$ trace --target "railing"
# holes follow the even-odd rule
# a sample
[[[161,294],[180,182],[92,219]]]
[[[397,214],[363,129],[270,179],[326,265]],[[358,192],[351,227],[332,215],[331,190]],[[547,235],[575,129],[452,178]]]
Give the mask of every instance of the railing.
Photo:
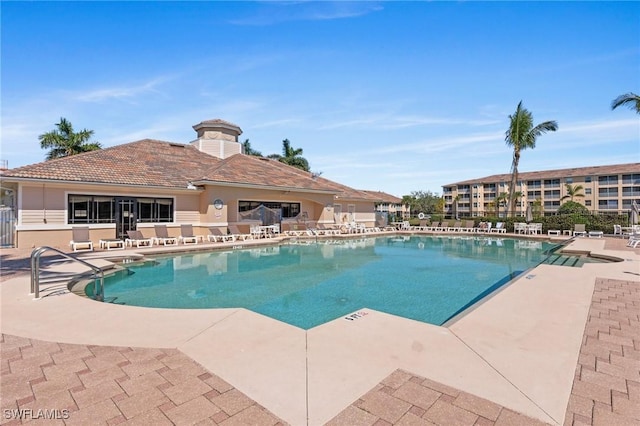
[[[96,280],[99,278],[99,285],[96,285],[95,294],[95,300],[104,301],[104,273],[102,269],[85,261],[72,256],[52,247],[47,246],[43,246],[33,250],[31,256],[31,285],[30,294],[34,294],[34,299],[39,299],[40,285],[40,258],[43,253],[47,251],[52,251],[57,253],[65,258],[75,261],[83,265],[88,267],[94,271],[94,276]]]

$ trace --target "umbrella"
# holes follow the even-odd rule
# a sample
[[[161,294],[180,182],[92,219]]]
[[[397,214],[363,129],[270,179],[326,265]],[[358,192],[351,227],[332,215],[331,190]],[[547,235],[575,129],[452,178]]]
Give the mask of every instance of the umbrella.
[[[533,215],[531,206],[530,204],[527,206],[525,219],[527,223],[532,222],[533,218]]]
[[[635,200],[632,202],[631,217],[631,225],[637,225],[639,221],[640,211],[640,209],[638,205]]]

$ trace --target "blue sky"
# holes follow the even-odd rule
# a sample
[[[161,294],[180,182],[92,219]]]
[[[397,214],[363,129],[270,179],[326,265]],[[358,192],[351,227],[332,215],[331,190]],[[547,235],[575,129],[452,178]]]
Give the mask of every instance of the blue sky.
[[[2,29],[1,122],[2,140],[0,158],[8,161],[10,168],[43,161],[46,153],[39,145],[38,135],[54,129],[61,116],[71,121],[77,130],[89,128],[104,147],[149,138],[186,143],[196,138],[192,126],[206,119],[221,118],[239,125],[252,147],[266,155],[281,152],[283,139],[288,138],[294,148],[302,148],[313,172],[358,189],[380,190],[399,196],[420,190],[441,193],[443,184],[510,171],[511,151],[504,143],[504,133],[519,101],[533,113],[535,123],[556,119],[560,130],[539,137],[536,149],[523,152],[519,170],[524,171],[634,162],[640,161],[640,116],[626,108],[610,109],[611,100],[626,92],[640,93],[640,2],[361,2],[4,2],[0,3]]]

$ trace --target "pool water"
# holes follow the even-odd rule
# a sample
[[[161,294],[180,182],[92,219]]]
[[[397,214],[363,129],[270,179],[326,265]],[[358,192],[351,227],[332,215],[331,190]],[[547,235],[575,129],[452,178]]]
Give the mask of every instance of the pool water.
[[[368,308],[424,322],[439,325],[524,271],[542,262],[552,244],[501,238],[475,237],[412,237],[384,237],[273,246],[230,251],[183,254],[156,258],[152,261],[130,266],[125,270],[105,278],[105,300],[126,305],[167,308],[227,308],[242,307],[304,329],[308,329],[364,308]],[[88,285],[86,294],[91,297],[94,286]]]

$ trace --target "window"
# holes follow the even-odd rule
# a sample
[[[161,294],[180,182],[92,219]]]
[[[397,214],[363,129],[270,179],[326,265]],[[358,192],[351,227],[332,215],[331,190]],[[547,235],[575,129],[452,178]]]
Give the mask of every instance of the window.
[[[599,185],[617,185],[618,179],[617,175],[612,175],[608,176],[600,176],[598,177],[598,181]]]
[[[296,217],[300,212],[300,203],[275,202],[257,201],[239,201],[238,206],[239,212],[243,212],[252,210],[259,207],[261,204],[268,208],[276,210],[281,210],[282,218],[289,218]]]
[[[591,176],[587,176],[586,178],[585,176],[585,183],[589,183],[592,182],[592,178]]]
[[[640,196],[640,186],[636,187],[623,187],[622,189],[622,193],[623,197],[629,197],[633,196],[636,197]]]
[[[560,190],[545,190],[544,193],[545,198],[560,198]]]
[[[590,207],[592,204],[591,200],[585,200],[585,206]]]
[[[527,196],[528,198],[532,198],[536,199],[541,197],[541,191],[537,190],[539,191],[529,191],[527,192]]]
[[[68,224],[76,224],[115,223],[116,219],[116,196],[69,195],[68,200]],[[173,199],[153,198],[133,198],[138,205],[138,222],[173,222]]]
[[[592,189],[590,188],[585,188],[584,191],[585,191],[585,195],[591,195],[592,193]]]
[[[567,184],[571,184],[573,183],[573,179],[572,177],[569,177],[565,178],[565,183]]]
[[[527,185],[528,189],[537,189],[541,188],[541,181],[539,180],[529,180],[531,181],[527,181]]]
[[[622,175],[622,183],[625,184],[631,184],[640,185],[640,174],[625,174],[627,175]]]
[[[607,210],[611,209],[616,210],[618,209],[618,201],[616,200],[599,200],[598,205],[598,209],[603,210]]]
[[[610,188],[599,188],[598,193],[599,197],[617,197],[618,195],[618,189],[617,187],[614,187]]]
[[[554,209],[555,209],[559,208],[560,204],[560,201],[546,201],[545,200],[544,205],[545,210]]]
[[[559,187],[560,185],[560,179],[546,179],[548,180],[544,180],[544,183],[545,187],[552,188]]]

